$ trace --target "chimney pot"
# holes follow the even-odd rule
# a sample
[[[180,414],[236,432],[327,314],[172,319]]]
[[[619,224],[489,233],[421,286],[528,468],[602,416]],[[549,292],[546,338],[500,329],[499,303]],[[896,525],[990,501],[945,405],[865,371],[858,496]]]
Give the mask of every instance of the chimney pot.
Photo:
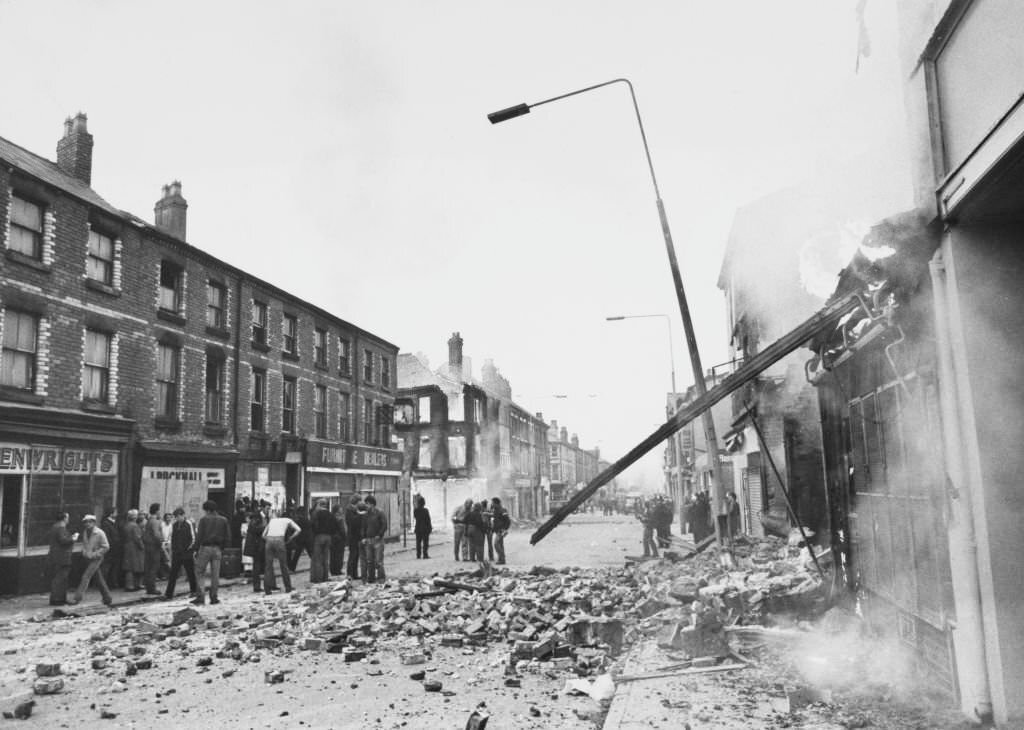
[[[449,367],[454,371],[461,372],[463,360],[463,340],[457,330],[448,341],[449,355]]]
[[[164,185],[162,189],[163,193],[162,198],[158,200],[154,208],[154,220],[156,227],[172,235],[181,240],[186,240],[187,202],[181,195],[181,181],[175,181],[168,185]]]
[[[65,173],[83,182],[88,186],[91,182],[91,166],[92,160],[93,138],[87,129],[87,116],[79,111],[74,118],[68,117],[64,123],[64,135],[57,143],[57,165]]]

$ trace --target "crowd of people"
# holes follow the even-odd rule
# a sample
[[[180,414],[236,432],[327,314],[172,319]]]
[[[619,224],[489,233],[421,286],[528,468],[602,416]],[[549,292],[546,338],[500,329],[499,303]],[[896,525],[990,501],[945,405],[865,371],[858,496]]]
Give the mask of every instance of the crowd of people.
[[[113,508],[99,522],[94,514],[83,516],[81,532],[71,532],[68,513],[59,512],[49,534],[48,559],[51,577],[50,605],[78,604],[91,584],[96,586],[105,605],[112,604],[111,588],[173,599],[179,577],[184,572],[193,604],[219,604],[219,582],[225,549],[239,549],[249,570],[253,591],[269,593],[278,590],[277,571],[287,593],[293,590],[291,578],[304,551],[310,558],[310,583],[318,583],[344,574],[353,579],[374,582],[385,578],[383,560],[387,518],[372,495],[352,495],[347,506],[337,505],[330,509],[326,500],[316,500],[311,511],[300,507],[274,510],[268,501],[238,500],[230,520],[220,512],[216,502],[209,500],[203,504],[203,516],[196,522],[188,518],[182,506],[163,514],[160,504],[150,504],[147,514],[133,508],[121,515]],[[71,592],[69,583],[74,545],[80,540],[85,567],[77,586]],[[421,528],[427,536],[431,532],[429,515],[419,496],[417,507],[424,513],[417,517],[417,545],[419,554]],[[167,579],[164,591],[157,590],[157,580]],[[427,558],[425,538],[421,552]]]
[[[454,557],[456,561],[495,562],[500,565],[506,563],[504,539],[511,526],[511,520],[499,497],[493,497],[489,502],[485,500],[478,502],[468,498],[452,515],[454,542]]]

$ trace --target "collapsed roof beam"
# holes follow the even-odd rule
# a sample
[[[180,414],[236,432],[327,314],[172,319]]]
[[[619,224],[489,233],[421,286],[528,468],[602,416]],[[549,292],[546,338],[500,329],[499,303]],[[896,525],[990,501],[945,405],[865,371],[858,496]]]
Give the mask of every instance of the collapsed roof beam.
[[[765,370],[798,348],[827,327],[834,326],[840,318],[861,304],[856,294],[851,293],[828,305],[765,349],[750,358],[739,368],[716,386],[699,396],[676,412],[668,421],[626,454],[592,480],[589,484],[574,495],[555,513],[532,534],[530,542],[535,545],[598,490],[666,439],[720,401],[759,375]]]

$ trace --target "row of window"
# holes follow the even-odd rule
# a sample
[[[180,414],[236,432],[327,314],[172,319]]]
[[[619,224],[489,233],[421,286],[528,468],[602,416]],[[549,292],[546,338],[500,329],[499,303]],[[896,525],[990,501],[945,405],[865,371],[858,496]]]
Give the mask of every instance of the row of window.
[[[314,420],[314,437],[324,439],[336,436],[339,441],[350,441],[350,394],[343,391],[336,391],[333,411],[337,416],[337,434],[330,433],[328,428],[329,408],[329,388],[324,385],[314,383],[312,409]],[[391,408],[369,398],[363,398],[360,417],[355,435],[356,439],[367,445],[390,446]],[[266,432],[268,424],[267,370],[253,366],[251,373],[250,404],[250,430],[256,432]],[[282,382],[281,411],[281,431],[293,435],[296,431],[296,419],[298,384],[294,377],[284,375]]]
[[[392,388],[392,374],[390,357],[375,354],[371,349],[364,349],[362,355],[362,373],[364,382],[371,384],[375,382],[375,361],[379,359],[380,385],[385,389]],[[268,304],[254,299],[252,303],[252,319],[251,332],[252,342],[258,347],[268,347]],[[299,357],[299,324],[298,317],[284,312],[282,320],[282,352],[293,357]],[[313,334],[313,357],[314,365],[323,369],[329,369],[328,349],[330,336],[327,329],[316,327]],[[338,336],[339,354],[338,371],[342,376],[350,377],[353,371],[353,358],[351,341],[343,336]]]

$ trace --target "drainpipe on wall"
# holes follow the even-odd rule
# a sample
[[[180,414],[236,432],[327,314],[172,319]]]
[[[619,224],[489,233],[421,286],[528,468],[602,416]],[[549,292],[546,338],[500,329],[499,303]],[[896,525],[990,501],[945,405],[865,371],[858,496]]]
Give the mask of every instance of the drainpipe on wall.
[[[956,614],[952,635],[955,648],[961,711],[972,721],[991,721],[992,703],[987,669],[975,535],[971,502],[971,487],[963,454],[965,435],[961,426],[961,404],[958,399],[957,373],[953,355],[945,261],[941,248],[929,263],[935,310],[935,330],[938,355],[938,385],[941,414],[941,429],[945,456],[949,514],[947,529],[950,565]]]

